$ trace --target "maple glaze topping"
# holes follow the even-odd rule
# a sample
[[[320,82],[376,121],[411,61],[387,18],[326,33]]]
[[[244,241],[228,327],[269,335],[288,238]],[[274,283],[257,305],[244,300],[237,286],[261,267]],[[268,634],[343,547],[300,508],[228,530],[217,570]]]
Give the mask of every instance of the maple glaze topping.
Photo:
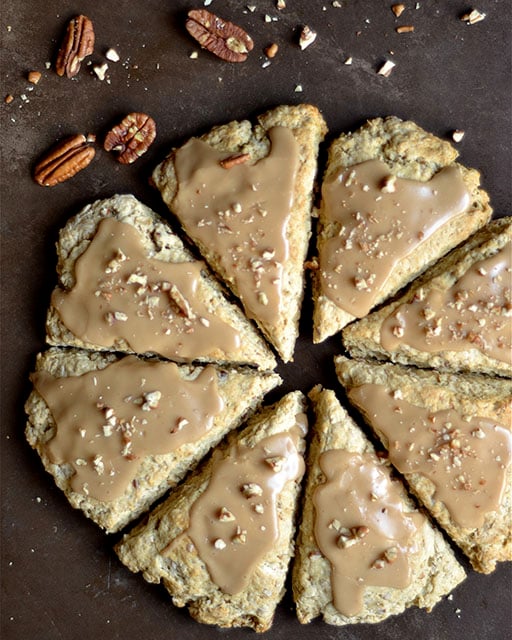
[[[110,218],[103,218],[90,244],[75,263],[76,285],[68,292],[57,290],[53,294],[52,303],[66,327],[82,340],[114,349],[121,339],[134,351],[140,353],[153,352],[172,359],[189,360],[207,355],[216,347],[229,354],[241,344],[239,334],[209,311],[196,295],[203,262],[170,263],[148,257],[142,244],[140,234],[132,225]]]
[[[252,447],[237,445],[224,458],[218,453],[207,488],[191,507],[189,529],[184,533],[189,536],[206,566],[213,582],[225,593],[236,594],[245,588],[258,564],[273,547],[279,537],[279,519],[277,505],[280,493],[289,481],[300,481],[305,469],[303,458],[298,449],[300,439],[304,437],[307,428],[305,415],[299,413],[296,426],[289,431],[266,437]]]
[[[444,503],[452,519],[462,527],[475,528],[483,525],[486,514],[497,510],[501,503],[506,481],[506,470],[511,461],[512,445],[512,435],[504,426],[483,417],[464,418],[454,410],[430,411],[401,399],[401,392],[391,392],[382,384],[364,384],[349,391],[349,398],[369,419],[374,428],[385,437],[389,444],[389,460],[403,474],[419,473],[428,478],[435,486],[434,498]]]
[[[345,169],[324,181],[322,192],[325,223],[330,236],[319,250],[319,270],[322,293],[336,305],[356,317],[363,317],[369,312],[396,266],[449,220],[465,212],[470,206],[470,196],[457,166],[444,167],[427,182],[404,179],[391,175],[386,164],[378,160],[370,160]]]
[[[227,276],[229,282],[235,286],[249,316],[271,323],[275,321],[281,306],[283,282],[283,266],[290,252],[287,230],[293,198],[295,180],[299,164],[298,144],[289,128],[275,127],[268,132],[271,143],[270,154],[251,165],[246,154],[235,157],[214,149],[200,139],[192,139],[176,152],[175,164],[179,190],[173,202],[173,209],[190,237],[213,253]]]
[[[408,513],[404,511],[404,504],[399,485],[391,480],[389,470],[379,460],[375,454],[359,454],[341,450],[331,450],[323,453],[319,461],[320,467],[325,476],[325,482],[317,487],[313,495],[315,510],[314,534],[318,547],[331,564],[331,584],[334,606],[342,615],[353,616],[360,612],[363,604],[363,595],[366,585],[404,589],[410,584],[411,576],[409,556],[417,551],[418,533],[425,521],[424,516],[417,512]]]
[[[511,325],[512,307],[511,292],[512,264],[512,245],[510,242],[494,256],[477,262],[456,282],[448,289],[442,291],[434,287],[426,293],[419,289],[411,301],[397,307],[382,325],[380,339],[383,347],[394,351],[402,342],[422,351],[463,350],[474,348],[491,357],[512,364],[512,330]]]
[[[74,472],[70,482],[73,490],[103,501],[111,501],[121,496],[136,477],[139,467],[145,456],[167,454],[187,443],[194,443],[211,429],[214,417],[223,409],[223,401],[217,390],[217,372],[209,365],[194,379],[182,380],[177,364],[167,362],[142,361],[133,356],[128,356],[100,370],[92,371],[79,376],[55,377],[43,371],[33,374],[31,378],[36,390],[43,398],[48,406],[56,424],[56,433],[44,446],[52,464],[70,464]]]

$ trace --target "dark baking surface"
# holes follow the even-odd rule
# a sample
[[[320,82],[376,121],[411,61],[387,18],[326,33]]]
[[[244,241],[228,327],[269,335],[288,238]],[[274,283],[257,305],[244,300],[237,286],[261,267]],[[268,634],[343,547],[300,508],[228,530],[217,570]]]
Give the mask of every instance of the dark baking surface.
[[[256,45],[245,64],[228,64],[201,50],[197,60],[188,56],[199,49],[182,27],[187,9],[202,7],[204,2],[147,0],[85,1],[5,0],[1,12],[3,93],[16,97],[10,105],[0,103],[2,142],[2,413],[1,428],[2,482],[1,637],[5,639],[162,638],[194,639],[251,637],[251,630],[220,631],[194,623],[186,611],[173,607],[163,588],[149,584],[123,567],[111,549],[118,536],[106,536],[80,513],[71,508],[24,439],[23,404],[29,392],[28,378],[37,352],[44,348],[44,321],[49,295],[55,281],[55,242],[58,229],[86,203],[119,192],[131,192],[165,216],[167,210],[147,181],[151,170],[173,145],[215,124],[257,114],[278,104],[310,102],[322,109],[333,137],[358,126],[367,118],[393,114],[413,121],[447,139],[455,128],[467,132],[459,147],[462,163],[479,169],[497,215],[510,214],[512,179],[510,157],[511,124],[510,3],[506,0],[479,0],[477,7],[487,14],[485,20],[470,27],[459,18],[472,4],[460,1],[405,0],[406,11],[398,21],[390,10],[392,0],[341,0],[339,9],[329,1],[287,0],[287,9],[277,12],[274,0],[214,1],[210,9],[248,29]],[[433,639],[470,640],[509,638],[511,579],[510,563],[489,576],[477,575],[461,557],[469,578],[429,614],[413,608],[376,626],[331,627],[319,621],[303,627],[296,621],[289,590],[266,637],[270,640],[328,638]],[[159,127],[156,141],[147,154],[132,166],[122,166],[100,148],[91,166],[64,185],[45,189],[31,181],[33,163],[54,141],[74,132],[97,133],[99,138],[126,113],[138,110],[151,114]],[[122,60],[110,64],[106,81],[100,81],[85,64],[75,80],[60,78],[44,62],[53,61],[68,18],[80,13],[88,15],[95,24],[96,44],[92,62],[102,64],[107,48],[116,48]],[[332,356],[341,349],[337,337],[313,349],[310,337],[310,307],[306,304],[294,363],[278,369],[286,381],[274,397],[297,387],[306,391],[316,382],[340,390],[333,374]],[[297,45],[298,28],[306,23],[318,32],[317,42],[303,52]],[[274,41],[280,50],[267,68],[262,50]],[[397,63],[388,79],[375,72],[388,57]],[[42,71],[41,83],[31,88],[25,77],[29,70]],[[415,33],[398,35],[394,30],[397,25],[415,25]],[[266,23],[265,13],[279,20]],[[353,65],[342,63],[352,55]]]

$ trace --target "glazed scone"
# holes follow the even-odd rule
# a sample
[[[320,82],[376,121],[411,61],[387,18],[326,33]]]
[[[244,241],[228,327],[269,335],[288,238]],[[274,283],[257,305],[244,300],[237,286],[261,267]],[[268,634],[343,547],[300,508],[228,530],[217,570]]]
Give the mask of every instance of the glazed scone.
[[[484,573],[493,572],[497,562],[512,560],[512,532],[510,515],[512,506],[512,468],[511,461],[512,439],[512,380],[481,375],[440,373],[392,364],[375,364],[338,356],[336,360],[336,371],[349,399],[380,438],[388,450],[390,462],[402,473],[414,494],[468,557],[475,570]]]
[[[378,457],[372,444],[340,404],[333,391],[315,387],[310,394],[316,419],[308,452],[306,488],[293,568],[292,585],[298,620],[304,624],[319,616],[332,625],[379,622],[414,605],[430,611],[439,600],[455,588],[465,577],[465,573],[442,535],[416,507],[400,481],[390,473],[390,467]]]
[[[448,143],[423,130],[413,122],[403,121],[396,117],[372,119],[355,132],[341,135],[331,145],[323,181],[317,241],[318,267],[313,276],[313,341],[318,343],[335,334],[354,319],[363,317],[374,307],[392,295],[487,222],[492,214],[488,196],[479,186],[479,173],[456,163],[457,151]]]
[[[148,519],[126,535],[116,547],[120,560],[134,572],[141,571],[148,582],[162,582],[177,607],[187,606],[192,617],[200,622],[225,627],[248,626],[261,633],[271,626],[276,606],[284,594],[284,585],[288,564],[293,552],[294,518],[304,466],[303,455],[307,428],[304,396],[299,392],[292,392],[254,416],[240,434],[233,433],[193,475],[185,480],[167,499],[150,514]]]
[[[171,487],[177,484],[226,433],[235,428],[259,406],[265,394],[281,382],[276,374],[259,373],[248,368],[224,370],[213,365],[202,366],[182,365],[166,361],[140,359],[132,355],[122,357],[115,354],[53,347],[37,356],[36,370],[31,377],[34,387],[25,405],[28,420],[26,428],[27,440],[40,456],[46,469],[72,505],[108,532],[118,531],[146,510]]]
[[[116,195],[111,198],[94,202],[70,219],[60,232],[57,247],[59,284],[53,293],[46,326],[48,343],[52,345],[125,352],[147,355],[155,354],[179,362],[205,362],[247,364],[269,371],[277,365],[270,348],[237,306],[227,300],[220,285],[208,271],[203,261],[197,261],[163,219],[131,195]]]
[[[278,107],[260,116],[256,125],[245,119],[218,126],[199,138],[193,138],[170,154],[154,171],[153,180],[168,207],[177,217],[188,236],[196,243],[207,262],[242,302],[247,315],[255,321],[285,362],[292,361],[304,288],[304,263],[311,231],[311,210],[319,144],[328,130],[318,108],[308,105]]]
[[[512,377],[512,328],[511,324],[512,304],[511,295],[512,217],[492,221],[463,244],[438,262],[412,284],[403,295],[362,319],[347,326],[342,333],[344,345],[352,356],[358,358],[374,358],[439,370],[465,371]]]

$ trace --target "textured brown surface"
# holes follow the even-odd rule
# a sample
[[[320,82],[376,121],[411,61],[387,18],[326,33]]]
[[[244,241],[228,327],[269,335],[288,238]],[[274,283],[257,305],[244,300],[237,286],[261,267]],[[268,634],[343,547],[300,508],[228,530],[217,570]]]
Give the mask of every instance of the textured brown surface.
[[[243,26],[253,38],[256,46],[243,64],[230,65],[199,49],[183,28],[187,11],[204,3],[181,0],[170,2],[120,0],[115,3],[83,0],[79,3],[6,0],[1,13],[3,94],[0,98],[0,127],[2,131],[2,412],[1,429],[2,481],[1,637],[12,640],[38,637],[45,640],[103,637],[115,640],[130,637],[194,640],[254,638],[253,631],[217,631],[192,621],[186,612],[174,608],[163,589],[149,585],[122,566],[111,549],[114,541],[70,507],[24,439],[23,404],[29,392],[28,375],[43,344],[46,308],[55,280],[55,244],[58,229],[88,201],[130,191],[162,215],[168,211],[147,180],[154,166],[176,145],[216,124],[255,115],[277,105],[310,102],[321,108],[333,137],[359,126],[368,118],[391,115],[412,120],[441,138],[460,128],[467,133],[458,147],[462,164],[479,169],[497,216],[510,213],[512,180],[509,151],[511,131],[510,64],[505,52],[510,49],[510,2],[483,0],[476,6],[488,16],[471,27],[458,19],[471,6],[465,1],[411,3],[399,20],[395,19],[388,1],[341,2],[343,8],[334,8],[329,1],[288,0],[286,10],[277,12],[273,0],[254,0],[255,13],[243,13],[246,2],[217,0],[209,7],[220,16]],[[378,625],[333,629],[319,621],[301,628],[292,609],[290,591],[277,611],[274,627],[264,636],[270,640],[330,638],[417,640],[505,638],[510,627],[511,565],[502,565],[489,577],[470,572],[466,581],[430,614],[414,609]],[[148,152],[132,166],[122,166],[100,147],[91,165],[68,182],[49,189],[38,186],[30,176],[36,161],[55,141],[77,132],[97,132],[100,141],[113,125],[132,111],[143,111],[156,120],[158,135]],[[45,61],[54,60],[68,20],[81,12],[95,22],[96,42],[93,64],[102,64],[108,47],[116,48],[122,60],[109,64],[110,85],[91,74],[86,60],[74,81],[45,69]],[[296,388],[308,391],[316,382],[337,390],[332,355],[340,350],[338,337],[312,348],[310,310],[306,307],[294,363],[279,369],[286,381],[276,396]],[[304,23],[319,33],[315,42],[303,52],[297,44],[299,31]],[[263,49],[275,41],[280,49],[268,68],[263,68]],[[398,63],[387,79],[375,72],[388,56]],[[42,78],[31,92],[26,77],[30,70],[42,71]],[[396,34],[398,24],[415,24],[415,33]],[[277,22],[265,23],[264,13],[280,18]],[[5,93],[15,96],[10,104],[2,103]],[[192,51],[199,51],[198,60],[188,58]],[[353,65],[342,63],[350,55]]]

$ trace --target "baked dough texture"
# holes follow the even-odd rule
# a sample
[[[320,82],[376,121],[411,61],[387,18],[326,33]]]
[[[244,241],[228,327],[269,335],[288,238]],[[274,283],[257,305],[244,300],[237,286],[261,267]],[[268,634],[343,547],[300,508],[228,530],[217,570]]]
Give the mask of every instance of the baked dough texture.
[[[428,181],[441,169],[455,164],[458,153],[449,143],[425,131],[413,122],[392,117],[371,119],[359,129],[351,133],[341,135],[330,145],[324,180],[344,169],[356,164],[375,159],[382,161],[387,165],[392,175],[401,178]],[[479,187],[480,177],[478,171],[459,165],[464,182],[471,195],[472,201],[470,208],[465,214],[456,217],[436,230],[421,246],[402,259],[392,272],[375,302],[375,306],[384,301],[421,273],[430,265],[472,234],[490,219],[492,212],[487,193]],[[313,340],[318,343],[337,333],[356,317],[337,306],[322,293],[318,276],[313,278]],[[319,213],[319,228],[317,238],[318,251],[334,235],[338,233],[336,225],[329,224],[321,205]]]
[[[75,262],[89,246],[102,219],[109,217],[132,226],[139,232],[145,250],[149,257],[169,263],[183,263],[195,260],[193,255],[162,218],[131,195],[116,195],[110,198],[91,203],[69,220],[60,232],[57,244],[59,289],[67,291],[75,285]],[[240,345],[235,352],[227,354],[214,344],[209,355],[197,359],[198,362],[245,364],[257,367],[261,370],[273,370],[277,363],[271,350],[258,332],[234,303],[229,302],[221,286],[205,266],[202,270],[197,291],[197,298],[206,305],[207,309],[236,330],[240,336]],[[70,346],[101,351],[109,350],[130,353],[134,352],[124,340],[120,340],[110,349],[84,341],[72,333],[63,323],[54,307],[50,306],[47,316],[46,328],[48,344],[59,346]],[[148,353],[141,355],[155,355]]]
[[[440,599],[454,589],[465,577],[464,571],[440,532],[432,525],[427,516],[417,534],[418,552],[408,557],[411,573],[410,585],[403,589],[385,587],[367,586],[364,591],[362,608],[359,614],[352,616],[345,616],[334,607],[331,583],[331,563],[320,551],[314,535],[315,511],[313,496],[316,488],[326,480],[319,466],[319,459],[323,452],[334,450],[343,450],[353,453],[374,455],[377,461],[375,449],[359,427],[340,404],[334,392],[317,386],[309,394],[316,418],[308,451],[308,471],[299,532],[292,576],[293,593],[299,621],[304,624],[321,615],[327,624],[338,625],[379,622],[392,615],[400,613],[412,605],[431,610]],[[401,484],[401,496],[405,513],[415,512],[417,508]]]
[[[398,393],[405,401],[433,412],[451,409],[464,416],[477,416],[493,420],[508,429],[512,429],[512,381],[502,378],[493,378],[481,375],[442,373],[387,363],[383,364],[350,359],[339,355],[335,359],[336,371],[340,382],[347,391],[367,383],[383,385],[393,393]],[[421,473],[409,473],[404,476],[411,491],[467,556],[475,570],[484,573],[491,573],[496,567],[496,562],[512,560],[512,524],[510,515],[512,511],[512,465],[508,465],[504,493],[498,510],[487,513],[483,525],[476,528],[463,527],[454,521],[444,503],[434,498],[435,484]],[[388,449],[389,442],[372,422],[371,417],[362,410],[363,416]]]
[[[386,305],[362,319],[347,326],[342,333],[343,343],[352,357],[365,359],[375,358],[418,367],[512,377],[512,368],[510,364],[492,357],[476,347],[462,350],[447,350],[432,352],[421,351],[401,341],[393,351],[387,350],[382,346],[380,338],[382,324],[397,308],[412,301],[420,290],[425,297],[432,290],[443,292],[449,290],[475,263],[493,256],[507,243],[512,240],[512,217],[495,219],[434,265],[418,279],[414,281],[404,293]],[[509,319],[508,332],[512,331]],[[512,277],[508,274],[509,285]]]
[[[261,633],[271,626],[275,609],[284,594],[284,584],[289,562],[293,552],[294,520],[301,481],[288,481],[279,496],[277,505],[279,536],[274,546],[257,565],[245,589],[234,595],[225,594],[212,580],[206,566],[190,543],[191,539],[186,534],[163,556],[162,551],[188,529],[190,508],[208,486],[213,464],[211,457],[194,474],[190,476],[143,522],[123,538],[115,548],[121,560],[133,572],[141,571],[148,582],[163,583],[177,607],[187,606],[192,617],[200,622],[225,627],[250,627]],[[224,456],[236,443],[252,447],[264,438],[287,431],[295,425],[297,414],[305,410],[305,398],[301,392],[291,392],[271,407],[266,407],[251,419],[245,429],[239,434],[232,433],[219,449]],[[302,438],[299,451],[303,453],[305,444]]]
[[[185,444],[169,454],[145,456],[138,470],[136,482],[131,483],[120,498],[110,501],[101,501],[71,489],[70,484],[73,468],[68,464],[55,464],[50,461],[44,445],[56,434],[56,425],[50,409],[40,394],[34,389],[26,400],[25,408],[28,418],[25,434],[29,443],[39,454],[45,468],[54,478],[57,485],[64,493],[72,506],[82,510],[84,514],[109,533],[118,531],[144,512],[171,487],[175,486],[189,470],[195,467],[201,458],[231,430],[239,426],[260,404],[265,394],[282,381],[277,374],[257,372],[248,368],[226,370],[217,368],[217,386],[224,405],[221,411],[214,417],[212,428],[198,441]],[[99,371],[120,358],[119,354],[94,352],[77,349],[65,349],[54,347],[36,357],[36,371],[45,371],[56,377],[78,376],[91,371]],[[184,380],[194,380],[205,367],[200,366],[179,365],[180,376]]]
[[[289,257],[283,266],[282,289],[283,300],[276,323],[270,324],[256,318],[259,327],[285,362],[291,361],[299,329],[299,319],[304,289],[304,265],[311,233],[311,216],[314,184],[317,168],[318,148],[327,131],[324,119],[316,107],[309,105],[280,106],[257,117],[258,123],[254,125],[248,120],[236,121],[216,127],[199,138],[217,150],[232,154],[250,154],[249,163],[254,163],[270,154],[270,141],[267,133],[272,127],[281,126],[291,130],[299,146],[299,166],[295,183],[291,213],[286,232],[289,248]],[[169,209],[173,212],[173,203],[178,191],[178,185],[175,167],[175,151],[153,171],[153,180]],[[239,298],[241,294],[230,281],[230,275],[223,268],[216,253],[198,242],[198,247],[205,259]]]

